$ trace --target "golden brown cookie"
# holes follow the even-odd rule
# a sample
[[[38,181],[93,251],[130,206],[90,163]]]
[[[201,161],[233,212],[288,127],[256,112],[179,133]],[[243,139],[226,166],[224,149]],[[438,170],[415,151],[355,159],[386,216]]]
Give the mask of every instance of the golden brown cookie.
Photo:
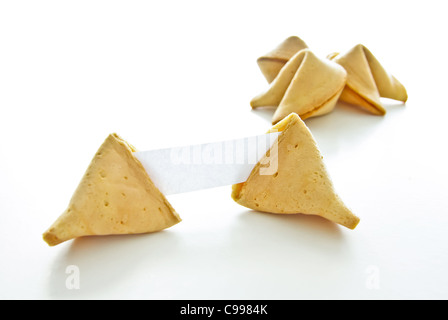
[[[383,106],[380,97],[388,98],[404,102],[406,102],[408,97],[405,87],[392,75],[386,71],[375,57],[365,46],[359,44],[342,54],[334,53],[328,56],[329,59],[341,65],[347,72],[347,84],[340,97],[340,100],[363,108],[373,114],[380,115],[384,115],[386,111]]]
[[[295,55],[299,51],[308,47],[306,43],[303,40],[296,36],[292,36],[286,39],[271,51],[262,56],[257,59],[257,63],[262,73],[268,82],[271,83],[275,78],[281,69],[291,57]]]
[[[360,220],[342,201],[335,191],[331,180],[324,164],[321,154],[311,133],[304,123],[297,114],[292,113],[274,126],[269,132],[281,131],[278,140],[262,160],[255,166],[247,180],[243,183],[233,185],[231,196],[238,204],[257,211],[280,214],[294,214],[299,213],[320,216],[351,229],[355,228]],[[272,166],[278,164],[268,175],[265,164]]]
[[[273,125],[291,113],[296,113],[303,119],[328,113],[333,110],[339,97],[345,86],[346,82],[346,71],[338,64],[325,58],[321,58],[317,56],[309,49],[303,49],[296,53],[283,67],[277,76],[266,91],[252,99],[250,103],[252,108],[267,106],[273,106],[277,107],[272,120]]]
[[[159,231],[171,227],[182,220],[164,196],[153,183],[142,165],[133,154],[136,150],[116,134],[111,134],[104,142],[95,155],[75,192],[66,210],[43,235],[44,241],[53,246],[74,238],[93,235],[128,234],[145,233]]]

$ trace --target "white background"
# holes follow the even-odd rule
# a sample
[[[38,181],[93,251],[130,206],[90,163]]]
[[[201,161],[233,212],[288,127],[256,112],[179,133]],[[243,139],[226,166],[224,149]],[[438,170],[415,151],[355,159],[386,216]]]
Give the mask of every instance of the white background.
[[[0,299],[433,299],[448,299],[448,275],[447,142],[448,130],[446,20],[442,1],[137,1],[0,1]],[[272,110],[250,111],[249,100],[268,86],[255,61],[291,34],[301,37],[315,53],[322,56],[363,43],[407,88],[410,100],[405,104],[385,100],[387,114],[381,118],[340,102],[333,113],[306,121],[320,147],[338,193],[362,220],[355,230],[350,230],[318,217],[299,215],[280,216],[255,212],[240,206],[230,198],[230,186],[167,197],[184,221],[168,230],[152,234],[128,236],[87,237],[48,248],[41,235],[63,211],[95,152],[109,133],[116,132],[140,150],[195,144],[261,134],[269,129]],[[66,268],[72,264],[80,268],[80,289],[68,290]]]

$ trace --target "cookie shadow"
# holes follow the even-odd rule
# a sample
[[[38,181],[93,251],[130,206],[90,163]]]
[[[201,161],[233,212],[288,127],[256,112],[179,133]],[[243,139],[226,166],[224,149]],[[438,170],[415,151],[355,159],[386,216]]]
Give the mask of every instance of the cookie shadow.
[[[283,256],[282,259],[289,259],[293,257],[307,256],[311,251],[314,255],[319,255],[330,256],[339,254],[345,250],[347,237],[345,228],[319,216],[300,214],[273,214],[250,210],[247,210],[240,213],[232,230],[232,246],[237,250],[241,251],[243,256],[245,251],[249,251],[262,247],[264,254],[270,254],[274,256]]]
[[[93,298],[106,295],[109,289],[116,288],[130,280],[133,274],[141,274],[149,271],[154,264],[161,261],[153,257],[165,257],[169,259],[169,248],[175,248],[178,240],[174,232],[164,230],[156,233],[125,235],[91,236],[77,238],[66,244],[54,262],[53,267],[49,275],[47,289],[50,297],[57,299]]]

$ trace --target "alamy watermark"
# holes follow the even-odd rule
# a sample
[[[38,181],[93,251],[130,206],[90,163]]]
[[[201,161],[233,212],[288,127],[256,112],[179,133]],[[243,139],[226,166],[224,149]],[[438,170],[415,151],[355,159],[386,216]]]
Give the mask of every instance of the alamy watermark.
[[[243,139],[231,140],[207,144],[196,145],[173,148],[170,149],[169,160],[173,165],[255,165],[260,162],[260,175],[272,175],[278,171],[278,135],[276,131],[271,134],[249,137]]]
[[[70,265],[66,267],[65,272],[67,275],[65,283],[66,288],[69,290],[80,289],[80,270],[78,266],[74,265]]]
[[[380,288],[380,271],[378,266],[374,265],[370,265],[364,270],[367,275],[365,283],[366,288],[370,290],[379,290]]]

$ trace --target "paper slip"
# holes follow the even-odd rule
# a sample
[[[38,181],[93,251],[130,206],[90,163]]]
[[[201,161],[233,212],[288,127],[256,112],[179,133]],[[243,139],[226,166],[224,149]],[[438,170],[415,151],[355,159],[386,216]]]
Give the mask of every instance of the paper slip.
[[[167,195],[187,192],[229,185],[246,181],[253,168],[260,160],[264,160],[262,174],[274,174],[277,170],[277,163],[265,156],[268,150],[275,147],[280,132],[266,134],[238,139],[179,147],[135,152],[134,154],[142,164],[154,183],[163,194]]]

